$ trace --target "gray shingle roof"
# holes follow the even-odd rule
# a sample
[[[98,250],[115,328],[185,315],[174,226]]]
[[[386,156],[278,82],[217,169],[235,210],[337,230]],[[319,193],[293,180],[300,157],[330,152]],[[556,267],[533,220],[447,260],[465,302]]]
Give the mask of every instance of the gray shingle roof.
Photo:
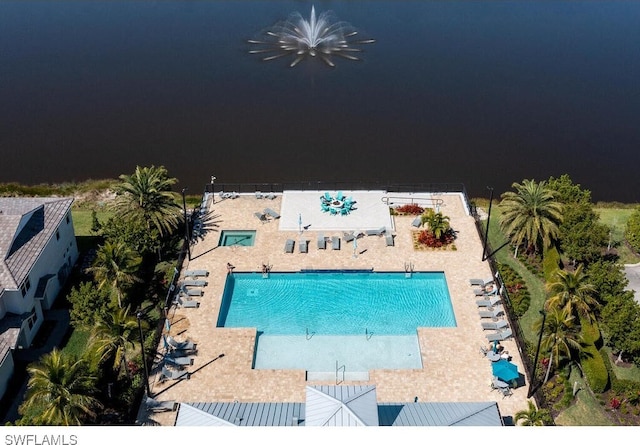
[[[0,288],[15,289],[19,287],[27,276],[41,252],[53,235],[56,229],[69,210],[74,198],[8,198],[0,197]]]

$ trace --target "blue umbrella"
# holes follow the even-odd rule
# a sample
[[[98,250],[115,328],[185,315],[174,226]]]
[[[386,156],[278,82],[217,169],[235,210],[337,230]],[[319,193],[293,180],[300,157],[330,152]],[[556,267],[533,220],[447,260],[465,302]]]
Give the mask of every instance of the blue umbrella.
[[[171,324],[169,320],[170,319],[165,319],[165,328],[167,332],[167,334],[170,330]]]
[[[163,339],[164,345],[165,350],[169,350],[170,348],[169,344],[168,343],[165,335],[163,335]]]
[[[518,379],[519,375],[517,366],[511,362],[507,360],[502,359],[496,362],[492,362],[492,367],[493,375],[503,381],[508,382]]]

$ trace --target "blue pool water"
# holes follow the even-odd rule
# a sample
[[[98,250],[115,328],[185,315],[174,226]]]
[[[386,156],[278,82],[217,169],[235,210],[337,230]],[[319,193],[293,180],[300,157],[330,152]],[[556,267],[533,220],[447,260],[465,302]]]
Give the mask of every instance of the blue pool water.
[[[234,230],[236,231],[223,230],[220,235],[219,246],[253,246],[255,238],[256,230]]]
[[[218,321],[217,327],[255,327],[262,335],[366,335],[415,335],[417,327],[456,327],[456,322],[444,273],[438,272],[414,272],[410,278],[406,278],[404,273],[386,272],[300,272],[296,273],[271,273],[268,279],[257,273],[235,273],[228,276]]]

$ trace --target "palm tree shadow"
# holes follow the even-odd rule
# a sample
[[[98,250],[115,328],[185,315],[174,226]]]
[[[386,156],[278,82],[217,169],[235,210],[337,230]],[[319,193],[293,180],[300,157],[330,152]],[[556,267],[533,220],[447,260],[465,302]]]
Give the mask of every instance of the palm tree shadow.
[[[219,215],[210,212],[199,216],[194,219],[192,235],[192,241],[197,242],[202,241],[208,233],[213,232],[217,232],[219,228],[222,221]]]
[[[189,372],[189,377],[214,362],[224,357],[226,355],[223,353],[218,356],[212,359],[206,363],[202,365],[193,371]],[[176,381],[168,386],[167,386],[160,391],[156,393],[154,393],[154,397],[164,393],[165,392],[174,387],[182,382],[182,380],[176,380]]]

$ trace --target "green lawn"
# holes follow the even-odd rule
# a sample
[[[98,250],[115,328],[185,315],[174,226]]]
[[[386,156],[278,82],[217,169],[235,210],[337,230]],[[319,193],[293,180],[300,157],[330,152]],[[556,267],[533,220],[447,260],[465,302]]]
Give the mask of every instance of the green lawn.
[[[91,232],[92,222],[92,210],[74,209],[72,211],[72,216],[75,234],[77,237],[90,236],[95,235]],[[113,214],[113,212],[105,211],[97,211],[97,215],[98,219],[101,223],[105,223]]]
[[[601,222],[609,227],[613,246],[617,248],[620,260],[624,264],[634,264],[640,262],[640,258],[632,253],[628,247],[623,243],[624,239],[624,233],[627,221],[634,210],[633,208],[614,208],[598,207],[594,209],[599,216]]]

